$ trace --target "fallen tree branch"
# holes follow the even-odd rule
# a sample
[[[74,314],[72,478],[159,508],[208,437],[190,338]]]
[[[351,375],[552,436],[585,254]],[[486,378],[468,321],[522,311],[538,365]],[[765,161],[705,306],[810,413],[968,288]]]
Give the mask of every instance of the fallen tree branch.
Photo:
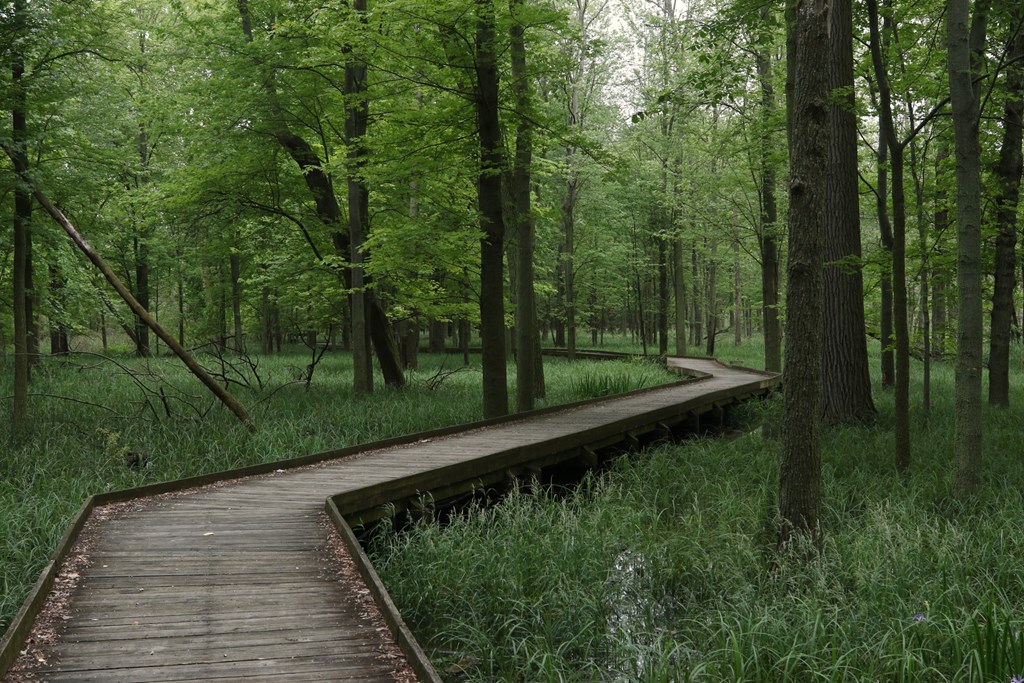
[[[255,431],[255,425],[243,405],[213,379],[188,353],[149,313],[133,296],[113,271],[77,230],[60,210],[56,208],[34,183],[27,178],[34,196],[42,207],[62,228],[71,238],[77,246],[101,272],[130,308],[160,339],[164,341],[198,379],[251,431]],[[13,161],[15,157],[14,149],[2,144],[4,150]]]

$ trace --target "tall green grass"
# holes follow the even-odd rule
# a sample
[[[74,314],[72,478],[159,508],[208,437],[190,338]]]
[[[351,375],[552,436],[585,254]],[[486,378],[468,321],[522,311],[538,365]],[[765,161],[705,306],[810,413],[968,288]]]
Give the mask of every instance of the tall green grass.
[[[0,630],[5,630],[81,503],[90,494],[287,458],[480,419],[482,410],[480,366],[462,367],[461,356],[421,354],[419,369],[409,374],[409,387],[397,392],[381,385],[379,376],[372,397],[355,398],[351,389],[351,356],[329,351],[316,368],[311,386],[298,382],[311,358],[309,351],[297,346],[280,355],[258,358],[258,381],[250,368],[233,373],[230,388],[251,412],[259,428],[253,435],[239,425],[174,358],[134,359],[126,350],[103,357],[84,353],[64,359],[45,357],[33,377],[30,410],[32,427],[27,439],[16,445],[10,432],[9,401],[0,401],[0,441]],[[622,361],[568,363],[562,359],[545,358],[549,405],[590,398],[603,372],[629,388],[674,379],[670,374]],[[11,396],[10,356],[0,372],[0,396]],[[149,465],[130,470],[124,461],[127,452],[145,453]],[[217,367],[216,358],[200,358],[208,366]],[[438,373],[454,372],[438,383]]]
[[[404,616],[443,670],[457,659],[469,665],[469,681],[892,681],[1006,683],[1024,674],[1024,472],[1020,458],[1021,410],[985,410],[985,480],[981,496],[968,505],[950,498],[953,374],[950,365],[937,364],[933,372],[934,407],[929,416],[914,408],[912,473],[905,480],[895,475],[892,453],[892,397],[875,386],[878,425],[834,430],[823,435],[824,546],[818,559],[806,564],[780,560],[774,552],[779,445],[756,431],[733,438],[661,446],[618,462],[605,476],[589,478],[573,496],[517,493],[494,508],[473,510],[443,527],[425,523],[405,535],[379,535],[373,558]],[[767,420],[779,420],[777,400],[757,407]],[[1021,349],[1015,349],[1015,367],[1021,368]],[[1012,382],[1020,397],[1021,375]]]

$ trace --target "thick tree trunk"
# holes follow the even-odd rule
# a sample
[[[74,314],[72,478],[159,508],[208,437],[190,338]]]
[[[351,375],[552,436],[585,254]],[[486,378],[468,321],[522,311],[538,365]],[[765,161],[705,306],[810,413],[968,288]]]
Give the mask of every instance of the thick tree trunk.
[[[765,351],[765,369],[772,372],[782,372],[782,361],[781,326],[778,312],[779,296],[779,259],[776,237],[778,217],[776,192],[777,176],[777,165],[774,147],[775,139],[770,127],[775,114],[776,102],[772,77],[772,58],[767,50],[759,50],[756,54],[756,64],[761,92],[761,114],[762,132],[760,140],[760,221],[758,234],[761,265],[762,316]],[[769,11],[766,7],[762,12],[762,19],[767,18]],[[791,47],[787,40],[787,50]]]
[[[787,283],[783,428],[779,504],[781,523],[778,542],[784,548],[797,536],[819,539],[820,488],[819,419],[821,412],[821,386],[823,295],[823,263],[825,243],[825,213],[827,197],[827,176],[821,172],[829,161],[829,87],[826,70],[820,67],[828,61],[828,3],[824,0],[799,0],[796,15],[797,44],[790,185],[789,251]]]
[[[982,426],[981,422],[983,343],[981,220],[981,154],[979,138],[979,84],[972,83],[973,71],[972,49],[977,50],[983,47],[988,0],[980,0],[976,3],[974,24],[969,22],[969,0],[948,0],[946,11],[949,87],[953,121],[956,167],[958,327],[954,398],[954,493],[962,498],[972,495],[980,484],[982,456]]]
[[[1011,337],[1011,326],[1014,310],[1013,296],[1016,283],[1016,221],[1022,173],[1022,120],[1024,111],[1024,33],[1018,33],[1008,49],[1007,89],[1010,96],[1004,106],[1003,134],[997,171],[999,179],[999,194],[996,202],[997,212],[997,231],[995,265],[995,283],[992,302],[989,372],[989,401],[990,405],[1009,406],[1009,352]]]
[[[478,182],[478,202],[481,218],[481,243],[480,322],[483,375],[483,412],[485,418],[503,416],[509,412],[505,347],[503,247],[504,235],[501,171],[503,167],[501,129],[499,119],[499,81],[495,40],[495,15],[491,0],[476,0],[477,22],[475,42],[476,54],[476,107],[480,154],[480,168]]]
[[[851,0],[832,0],[831,29],[830,89],[844,94],[830,105],[830,124],[831,136],[826,229],[824,287],[828,311],[824,318],[823,357],[823,422],[827,425],[873,422],[876,411],[872,399],[865,330],[857,164],[857,123],[854,105],[854,80]]]

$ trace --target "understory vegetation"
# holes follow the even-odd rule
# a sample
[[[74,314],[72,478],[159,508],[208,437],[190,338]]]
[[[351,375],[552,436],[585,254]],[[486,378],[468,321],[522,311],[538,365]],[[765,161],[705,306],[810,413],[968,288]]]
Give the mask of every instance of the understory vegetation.
[[[99,354],[77,353],[64,357],[44,357],[32,385],[33,435],[19,447],[11,447],[0,460],[0,634],[6,629],[82,502],[92,494],[284,459],[481,419],[479,356],[471,357],[471,366],[463,367],[461,356],[421,354],[405,388],[396,391],[379,385],[371,396],[353,398],[351,354],[328,351],[318,363],[308,388],[304,380],[313,354],[298,345],[274,356],[225,356],[223,367],[215,355],[200,356],[207,367],[222,368],[234,391],[249,407],[261,429],[251,434],[207,395],[176,359],[166,357],[139,359],[125,353]],[[544,364],[549,382],[547,406],[674,381],[674,377],[647,360],[567,363],[564,359],[546,358]],[[12,444],[9,421],[0,421],[0,443]],[[10,396],[10,372],[0,372],[0,395]]]
[[[949,496],[953,430],[952,367],[939,363],[932,369],[936,400],[930,414],[913,413],[913,471],[904,479],[895,476],[892,459],[893,394],[876,390],[880,418],[875,426],[827,430],[822,441],[824,550],[808,563],[780,560],[776,551],[779,444],[757,425],[778,423],[779,400],[746,406],[741,420],[748,428],[731,436],[660,445],[615,461],[609,471],[586,479],[575,492],[523,489],[492,508],[474,508],[443,526],[424,522],[405,534],[380,534],[374,548],[375,563],[403,615],[444,676],[479,681],[918,681],[1009,682],[1024,674],[1024,564],[1024,478],[1019,445],[1020,408],[985,412],[985,481],[978,498],[965,506]],[[1024,374],[1024,354],[1015,349],[1012,381],[1018,387]]]

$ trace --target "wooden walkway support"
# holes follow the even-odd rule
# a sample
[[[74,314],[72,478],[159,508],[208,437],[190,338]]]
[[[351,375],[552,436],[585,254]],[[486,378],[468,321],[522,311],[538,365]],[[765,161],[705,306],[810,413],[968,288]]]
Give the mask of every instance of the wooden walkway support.
[[[600,448],[631,443],[709,418],[719,420],[722,408],[730,403],[766,393],[778,382],[778,376],[722,365],[713,360],[669,358],[668,367],[700,379],[616,397],[397,439],[352,449],[90,498],[0,645],[0,675],[4,681],[321,681],[440,681],[436,673],[402,620],[349,527],[401,510],[428,493],[435,501],[574,459],[592,465]]]

